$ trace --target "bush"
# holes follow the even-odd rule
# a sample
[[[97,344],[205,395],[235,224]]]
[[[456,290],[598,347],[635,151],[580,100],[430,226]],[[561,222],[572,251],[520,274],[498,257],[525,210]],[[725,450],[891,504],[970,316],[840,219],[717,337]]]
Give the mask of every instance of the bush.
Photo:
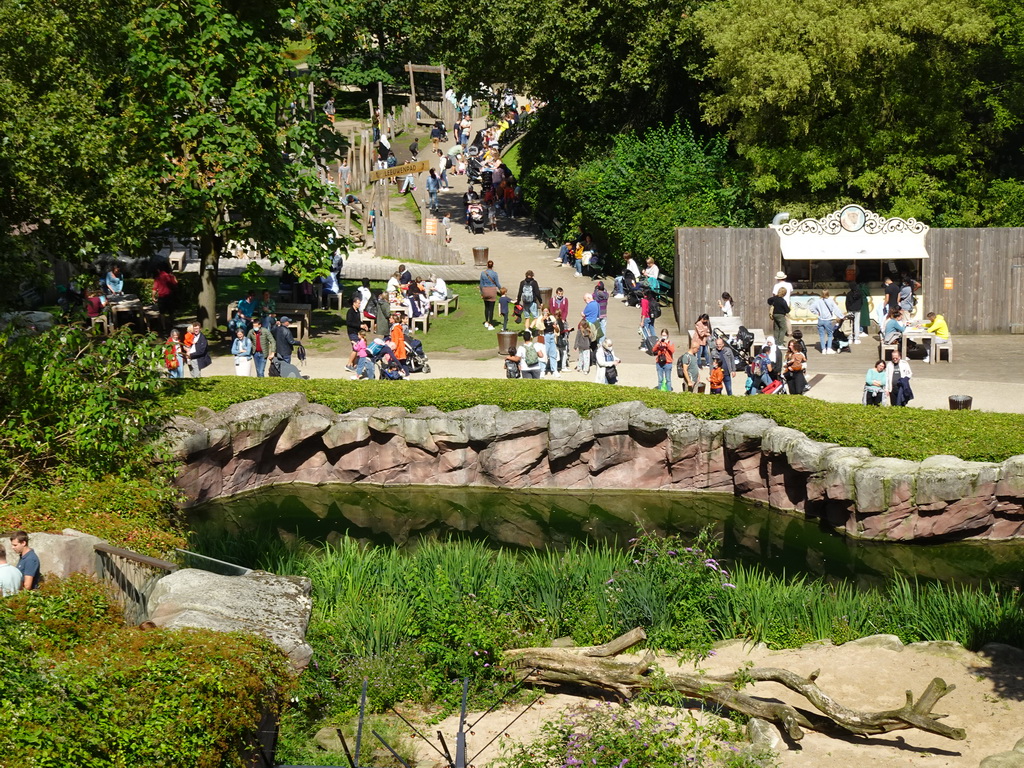
[[[776,765],[770,751],[745,753],[732,744],[745,741],[737,727],[725,721],[699,723],[691,713],[674,709],[667,710],[640,705],[626,709],[609,703],[601,702],[560,713],[558,718],[543,725],[540,737],[530,743],[516,746],[506,751],[496,765],[500,768],[547,768],[551,766],[591,766],[597,768],[623,768],[627,767],[664,768],[686,765],[696,768],[719,766],[738,768]]]
[[[244,753],[253,743],[262,708],[274,712],[292,683],[286,658],[273,644],[255,636],[204,631],[142,631],[120,625],[100,586],[81,576],[65,580],[50,580],[40,590],[22,593],[0,604],[0,657],[9,678],[0,690],[0,707],[6,715],[0,722],[0,754],[13,757],[26,768],[62,768],[66,766],[173,765],[181,768],[243,765]]]
[[[0,530],[24,530],[40,533],[59,533],[65,528],[72,528],[104,539],[110,543],[146,555],[166,558],[175,548],[184,546],[185,542],[174,506],[181,494],[164,482],[147,479],[122,480],[109,477],[99,480],[72,480],[52,487],[27,489],[16,499],[0,503]]]
[[[686,393],[665,393],[643,388],[611,387],[582,382],[538,381],[527,387],[516,381],[443,379],[394,383],[322,380],[224,377],[181,381],[167,388],[163,404],[165,414],[192,414],[201,405],[215,410],[280,391],[301,391],[311,401],[344,413],[361,407],[399,406],[413,412],[426,404],[447,412],[490,403],[506,410],[570,408],[585,416],[594,409],[633,399],[670,413],[689,413],[708,420],[729,419],[744,413],[756,413],[775,420],[779,425],[799,430],[813,439],[845,445],[868,447],[875,455],[916,461],[953,451],[963,460],[1000,462],[1013,455],[1024,454],[1024,415],[968,411],[937,411],[906,409],[900,415],[900,430],[891,429],[891,415],[884,409],[858,405],[823,402],[807,398],[717,397]]]

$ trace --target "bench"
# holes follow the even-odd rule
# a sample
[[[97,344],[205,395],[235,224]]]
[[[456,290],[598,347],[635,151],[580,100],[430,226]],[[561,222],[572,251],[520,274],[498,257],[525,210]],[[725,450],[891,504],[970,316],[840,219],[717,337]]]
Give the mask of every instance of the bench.
[[[891,352],[900,350],[900,341],[898,340],[894,342],[888,343],[884,341],[884,336],[880,333],[877,338],[879,345],[879,359],[888,362],[891,357]]]
[[[562,242],[561,240],[563,227],[560,221],[554,217],[550,217],[545,214],[537,213],[536,220],[546,247],[558,248]]]
[[[412,317],[408,319],[409,328],[412,330],[419,328],[425,333],[429,331],[430,314],[425,314],[416,317]]]
[[[443,314],[447,316],[450,312],[458,309],[458,294],[450,294],[447,298],[443,299],[435,298],[431,299],[430,303],[434,313],[438,315],[442,314],[441,309],[444,310]]]
[[[340,291],[339,293],[326,293],[326,309],[331,310],[333,304],[336,304],[339,315],[342,313],[343,305],[343,295]]]

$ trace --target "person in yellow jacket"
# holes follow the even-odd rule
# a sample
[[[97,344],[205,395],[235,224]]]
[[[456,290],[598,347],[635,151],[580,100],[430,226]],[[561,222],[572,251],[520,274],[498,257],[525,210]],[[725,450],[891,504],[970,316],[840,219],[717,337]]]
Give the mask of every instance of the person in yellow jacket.
[[[934,312],[930,312],[926,314],[927,321],[924,325],[924,330],[934,335],[934,339],[932,340],[933,348],[929,350],[929,354],[936,354],[935,345],[949,344],[950,340],[950,332],[945,318],[940,314]]]

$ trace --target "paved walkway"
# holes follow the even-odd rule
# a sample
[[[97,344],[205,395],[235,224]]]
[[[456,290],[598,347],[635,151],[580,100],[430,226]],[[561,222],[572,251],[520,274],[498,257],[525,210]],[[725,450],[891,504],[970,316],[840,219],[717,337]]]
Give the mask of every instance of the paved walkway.
[[[954,337],[954,362],[930,365],[912,360],[914,398],[913,407],[946,409],[949,395],[972,395],[974,409],[1024,413],[1024,337],[1018,336]],[[499,220],[499,231],[473,235],[465,230],[461,200],[467,186],[466,177],[450,176],[451,189],[439,193],[440,209],[454,212],[453,245],[470,261],[473,246],[486,246],[503,285],[514,295],[527,270],[533,270],[541,287],[563,287],[570,301],[570,320],[577,320],[583,305],[582,295],[593,290],[594,280],[574,277],[572,269],[555,266],[556,250],[546,248],[531,220]],[[824,356],[811,352],[808,375],[812,385],[809,397],[834,402],[860,402],[865,372],[878,358],[878,345],[867,340],[848,353]],[[609,304],[608,333],[623,364],[619,366],[621,384],[653,388],[657,381],[653,359],[638,349],[639,310],[614,299]],[[429,335],[424,339],[433,372],[426,378],[503,378],[504,372],[495,337],[495,355],[490,358],[481,353],[448,356],[430,351]],[[344,269],[349,280],[361,278],[384,279],[393,272],[398,262],[374,258],[371,250],[353,252]],[[316,378],[347,376],[342,357],[313,356],[308,361],[304,373]],[[426,267],[451,280],[474,279],[480,270],[469,264],[461,267]],[[683,329],[689,329],[698,313],[708,308],[687,307],[679,320]],[[230,357],[217,358],[210,373],[228,375],[233,371]],[[657,326],[675,328],[672,306],[666,309]],[[580,381],[591,378],[570,370],[561,380]],[[409,212],[394,207],[393,217],[400,221],[404,215],[413,226]],[[494,332],[483,329],[481,316],[479,326],[473,323],[474,332],[494,336]],[[734,379],[734,392],[743,392],[743,375]],[[676,342],[686,333],[677,331],[671,334]],[[772,275],[764,275],[766,288],[772,284]],[[605,283],[611,293],[611,281]]]

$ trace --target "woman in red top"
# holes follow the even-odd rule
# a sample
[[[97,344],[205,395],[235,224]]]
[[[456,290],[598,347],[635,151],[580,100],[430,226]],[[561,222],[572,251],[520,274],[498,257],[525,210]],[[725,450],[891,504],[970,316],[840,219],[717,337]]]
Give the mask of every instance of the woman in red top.
[[[674,345],[669,339],[669,331],[663,328],[659,340],[654,344],[652,352],[655,356],[658,379],[658,389],[662,391],[672,391],[671,376],[674,351]]]

